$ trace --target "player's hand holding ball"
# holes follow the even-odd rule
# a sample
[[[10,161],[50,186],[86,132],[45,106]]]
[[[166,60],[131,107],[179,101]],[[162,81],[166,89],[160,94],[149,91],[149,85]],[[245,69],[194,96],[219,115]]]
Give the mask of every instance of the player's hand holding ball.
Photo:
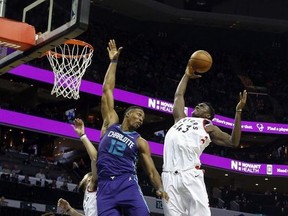
[[[212,66],[212,58],[210,54],[206,51],[202,50],[196,50],[191,56],[188,62],[188,64],[185,73],[189,75],[191,79],[192,78],[199,78],[202,76],[198,74],[195,74],[195,72],[200,73],[204,73],[208,71],[209,71]]]
[[[185,74],[189,76],[191,80],[192,79],[201,78],[202,76],[198,74],[195,74],[195,72],[196,72],[192,66],[192,61],[193,60],[189,59],[185,72]]]

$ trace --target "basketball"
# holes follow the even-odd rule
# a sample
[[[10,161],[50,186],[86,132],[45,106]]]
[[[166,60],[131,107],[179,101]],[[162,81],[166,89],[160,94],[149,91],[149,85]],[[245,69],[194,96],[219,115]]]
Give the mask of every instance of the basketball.
[[[212,64],[212,58],[210,54],[207,51],[203,50],[197,50],[191,55],[190,60],[192,64],[193,65],[191,65],[196,72],[203,73],[207,72],[211,68]]]

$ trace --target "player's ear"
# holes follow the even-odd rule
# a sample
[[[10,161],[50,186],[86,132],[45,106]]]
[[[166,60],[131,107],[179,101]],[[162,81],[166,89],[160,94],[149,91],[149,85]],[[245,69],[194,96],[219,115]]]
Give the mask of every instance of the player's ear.
[[[130,113],[130,111],[129,111],[125,113],[125,116],[126,118],[129,117]]]
[[[211,116],[208,112],[205,116],[205,118],[210,119],[211,117]]]

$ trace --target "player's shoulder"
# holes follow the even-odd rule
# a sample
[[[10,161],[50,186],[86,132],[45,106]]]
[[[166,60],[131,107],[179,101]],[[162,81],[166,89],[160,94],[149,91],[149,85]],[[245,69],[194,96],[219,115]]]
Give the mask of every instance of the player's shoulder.
[[[219,131],[221,129],[217,126],[212,124],[208,124],[204,126],[206,127],[205,128],[206,132],[210,133],[211,135],[211,133]]]
[[[138,149],[141,151],[145,151],[150,148],[150,147],[147,140],[140,136],[139,136],[136,141]]]
[[[137,142],[141,142],[148,143],[148,141],[140,135],[139,136],[137,139]]]

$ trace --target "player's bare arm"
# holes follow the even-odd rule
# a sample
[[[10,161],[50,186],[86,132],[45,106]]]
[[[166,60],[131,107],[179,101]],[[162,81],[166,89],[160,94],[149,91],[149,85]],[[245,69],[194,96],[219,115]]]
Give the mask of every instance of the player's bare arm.
[[[97,151],[96,149],[85,134],[85,130],[84,123],[82,119],[76,118],[74,121],[74,125],[72,125],[73,128],[76,133],[77,133],[85,147],[87,152],[89,156],[91,161],[94,160],[96,161],[97,159]]]
[[[218,127],[214,125],[208,125],[206,128],[206,130],[209,134],[212,141],[214,143],[217,145],[229,147],[237,147],[239,143],[237,145],[232,143],[231,136],[231,135],[225,132],[224,132]]]
[[[212,125],[207,126],[206,128],[209,133],[212,140],[215,144],[230,147],[238,147],[240,142],[241,134],[241,118],[242,110],[244,107],[246,103],[247,97],[247,92],[245,89],[244,91],[239,93],[239,101],[236,107],[234,123],[234,127],[233,127],[231,135],[222,131],[221,130],[221,129],[216,126]]]
[[[92,178],[89,186],[91,190],[93,190],[94,192],[95,188],[95,187],[97,179],[97,171],[96,162],[98,161],[94,160],[91,160],[91,166]]]
[[[202,76],[200,75],[196,75],[194,70],[191,65],[191,61],[189,60],[184,74],[182,78],[179,83],[175,92],[174,98],[173,109],[173,115],[175,123],[181,119],[182,118],[186,117],[186,115],[184,112],[185,102],[184,97],[189,79],[194,79],[199,78]]]
[[[169,196],[168,195],[163,189],[161,178],[156,168],[152,158],[151,155],[151,153],[149,145],[147,141],[141,137],[139,139],[138,137],[137,144],[139,149],[141,162],[142,162],[142,165],[151,182],[153,186],[156,190],[157,195],[167,201],[169,200]]]
[[[102,130],[101,135],[103,135],[106,131],[108,127],[114,123],[117,123],[119,120],[118,116],[115,110],[114,109],[114,98],[113,93],[115,86],[116,77],[116,73],[118,58],[122,49],[122,47],[121,46],[118,50],[116,45],[115,40],[110,40],[107,48],[108,54],[111,62],[110,63],[105,76],[102,89],[101,106],[101,112],[103,120]]]
[[[97,179],[97,170],[96,166],[97,156],[98,153],[96,149],[87,136],[86,137],[84,123],[82,119],[76,118],[74,121],[74,125],[72,125],[73,128],[80,138],[90,158],[91,162],[92,180],[90,186],[94,188],[95,183]]]

